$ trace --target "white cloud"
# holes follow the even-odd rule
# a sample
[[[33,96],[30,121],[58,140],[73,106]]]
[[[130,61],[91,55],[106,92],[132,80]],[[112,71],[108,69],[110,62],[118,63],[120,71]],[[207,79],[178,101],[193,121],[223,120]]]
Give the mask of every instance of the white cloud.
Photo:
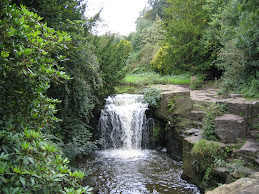
[[[104,21],[104,24],[107,24],[107,28],[101,27],[98,30],[100,35],[101,34],[110,31],[113,33],[119,33],[123,35],[127,35],[131,32],[135,31],[135,22],[140,13],[147,4],[147,0],[88,0],[88,9],[87,16],[91,16],[96,13],[102,8],[101,17]]]

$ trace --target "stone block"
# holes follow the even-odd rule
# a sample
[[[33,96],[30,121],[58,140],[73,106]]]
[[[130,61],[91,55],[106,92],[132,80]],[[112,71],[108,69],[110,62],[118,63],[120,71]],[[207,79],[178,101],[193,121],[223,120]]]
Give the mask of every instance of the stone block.
[[[192,120],[197,121],[201,121],[204,115],[204,112],[202,111],[198,111],[192,110],[189,116],[189,119]]]
[[[217,117],[214,119],[215,127],[215,132],[220,139],[221,142],[228,143],[237,143],[242,142],[243,139],[246,138],[246,137],[248,133],[248,125],[244,118],[240,116],[229,114],[225,114],[222,116]]]
[[[190,97],[190,91],[189,91],[184,88],[179,87],[175,86],[159,85],[156,86],[161,89],[162,93],[162,99],[161,99],[159,108],[155,111],[155,113],[158,118],[167,119],[169,118],[171,114],[177,114],[181,115],[183,117],[188,118],[190,113],[192,109],[192,103]],[[168,103],[170,99],[173,99],[175,106],[173,112],[174,113],[170,113],[169,110]]]

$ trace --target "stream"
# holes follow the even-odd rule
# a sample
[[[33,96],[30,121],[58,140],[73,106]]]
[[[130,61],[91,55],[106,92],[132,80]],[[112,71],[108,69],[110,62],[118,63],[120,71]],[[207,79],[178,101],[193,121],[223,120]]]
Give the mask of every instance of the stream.
[[[182,164],[168,157],[166,150],[158,151],[146,149],[143,149],[143,145],[146,145],[145,141],[148,141],[145,134],[150,130],[147,124],[149,120],[146,117],[145,112],[148,108],[148,104],[142,103],[143,96],[139,95],[122,94],[107,98],[105,108],[102,110],[99,125],[101,136],[103,140],[103,146],[104,150],[98,151],[91,157],[81,162],[80,168],[87,171],[91,169],[93,175],[99,187],[99,192],[107,194],[114,193],[128,194],[149,193],[168,193],[172,194],[185,193],[189,194],[194,193],[200,193],[198,189],[195,185],[189,183],[181,178],[182,170]]]

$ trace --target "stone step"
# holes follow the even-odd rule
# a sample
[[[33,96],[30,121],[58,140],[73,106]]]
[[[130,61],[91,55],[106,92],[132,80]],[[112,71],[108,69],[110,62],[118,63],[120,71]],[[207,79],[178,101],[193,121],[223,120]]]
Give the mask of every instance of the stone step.
[[[226,143],[239,143],[243,141],[243,139],[247,137],[248,133],[248,125],[244,118],[243,117],[231,114],[225,114],[222,116],[216,117],[214,120],[215,128],[215,132],[220,139],[221,142]]]
[[[195,121],[202,121],[203,115],[204,117],[204,112],[202,111],[192,110],[189,116],[189,119]]]
[[[252,139],[248,139],[242,147],[235,152],[237,158],[240,157],[241,157],[245,160],[252,163],[257,166],[259,166],[259,142],[256,142],[258,141]]]
[[[201,110],[197,106],[208,106],[213,103],[222,103],[226,104],[227,112],[231,114],[238,115],[239,115],[245,118],[247,122],[251,125],[256,124],[259,122],[259,116],[258,118],[259,112],[259,102],[258,100],[250,101],[243,99],[236,98],[238,99],[232,98],[223,99],[209,98],[197,98],[192,97],[193,106],[193,110],[197,111]]]

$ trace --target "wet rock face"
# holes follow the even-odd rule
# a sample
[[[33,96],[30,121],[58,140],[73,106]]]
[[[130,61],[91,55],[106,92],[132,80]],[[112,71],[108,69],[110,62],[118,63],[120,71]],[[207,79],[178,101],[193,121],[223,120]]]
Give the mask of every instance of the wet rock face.
[[[248,130],[248,125],[244,118],[236,115],[229,114],[225,114],[222,116],[217,117],[214,119],[215,127],[215,131],[218,137],[220,138],[221,142],[228,143],[237,143],[242,142],[243,139],[247,136]]]

